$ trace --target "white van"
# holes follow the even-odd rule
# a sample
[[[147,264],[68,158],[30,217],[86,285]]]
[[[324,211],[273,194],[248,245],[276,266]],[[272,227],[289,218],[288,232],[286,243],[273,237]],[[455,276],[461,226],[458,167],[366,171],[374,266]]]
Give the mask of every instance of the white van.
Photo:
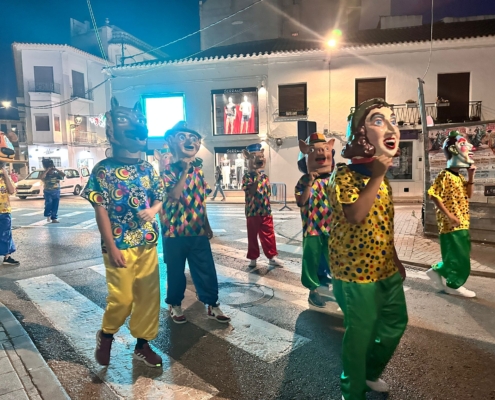
[[[90,174],[88,168],[83,167],[80,171],[71,168],[61,169],[66,175],[64,179],[60,181],[61,194],[68,194],[79,195],[89,179]],[[32,197],[43,196],[43,181],[39,179],[45,170],[34,170],[26,178],[18,182],[16,194],[20,199],[25,199],[28,197]]]

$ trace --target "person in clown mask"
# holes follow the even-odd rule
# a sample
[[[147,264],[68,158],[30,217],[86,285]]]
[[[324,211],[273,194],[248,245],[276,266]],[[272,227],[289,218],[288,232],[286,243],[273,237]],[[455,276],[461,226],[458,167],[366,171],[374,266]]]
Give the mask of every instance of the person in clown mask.
[[[147,343],[158,335],[160,304],[160,293],[157,245],[159,231],[155,217],[162,205],[163,187],[158,175],[151,164],[141,159],[141,154],[146,150],[148,135],[146,121],[139,102],[132,108],[120,106],[116,98],[111,98],[111,111],[106,113],[106,135],[112,147],[112,156],[96,164],[81,196],[87,199],[94,208],[99,231],[101,235],[103,259],[105,265],[108,294],[101,329],[97,332],[95,358],[100,365],[107,366],[110,362],[110,355],[114,336],[130,315],[129,327],[131,334],[137,341],[132,357],[151,367],[162,367],[162,358]]]
[[[347,140],[342,152],[342,157],[350,159],[349,164],[339,163],[330,178],[328,192],[332,216],[330,226],[329,255],[334,295],[344,315],[345,334],[343,338],[341,388],[344,400],[365,400],[367,391],[388,392],[388,386],[380,377],[400,341],[408,322],[408,318],[403,286],[406,271],[398,258],[394,244],[394,209],[390,184],[385,176],[399,150],[400,134],[393,108],[382,99],[370,99],[360,104],[349,117]]]
[[[301,282],[310,291],[308,301],[311,305],[321,308],[325,307],[325,302],[316,289],[322,285],[328,285],[332,282],[328,275],[328,244],[331,215],[327,192],[331,172],[333,169],[334,139],[327,141],[324,135],[320,133],[313,133],[305,141],[299,140],[300,154],[298,164],[299,170],[305,174],[299,180],[295,188],[295,196],[297,204],[300,208],[303,225],[303,248]]]
[[[447,159],[447,168],[441,171],[428,191],[429,196],[435,204],[440,241],[442,261],[434,264],[427,274],[438,289],[448,294],[471,298],[476,296],[475,292],[468,290],[463,286],[470,274],[470,251],[471,247],[469,231],[470,218],[469,211],[469,198],[473,195],[474,176],[476,168],[472,159],[472,146],[458,131],[451,131],[443,146],[444,153]],[[459,172],[463,168],[467,168],[468,181]],[[446,281],[446,285],[443,284],[442,276]]]

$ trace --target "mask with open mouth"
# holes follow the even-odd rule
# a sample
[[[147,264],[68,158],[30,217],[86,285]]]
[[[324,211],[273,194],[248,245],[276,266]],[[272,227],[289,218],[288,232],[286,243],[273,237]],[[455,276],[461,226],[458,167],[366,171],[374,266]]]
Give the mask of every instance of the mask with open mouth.
[[[255,144],[249,145],[244,151],[243,149],[243,154],[248,164],[248,168],[249,172],[254,172],[258,171],[263,170],[266,164],[266,159],[264,155],[264,150],[259,142]]]
[[[397,124],[395,115],[392,107],[382,99],[377,99],[368,100],[360,104],[348,118],[349,123],[348,127],[347,136],[348,143],[344,147],[342,151],[342,157],[351,159],[353,163],[362,163],[371,162],[373,158],[382,155],[393,157],[400,155],[399,145],[400,139],[400,132]]]
[[[196,157],[201,145],[201,137],[199,133],[191,129],[187,128],[185,121],[181,121],[165,133],[165,139],[176,161],[181,160],[186,160],[191,161],[193,167],[201,167],[202,161],[200,158]]]
[[[133,108],[129,108],[120,106],[116,98],[112,96],[111,103],[111,110],[106,113],[106,134],[108,139],[111,144],[114,156],[130,158],[139,158],[141,152],[146,150],[148,135],[148,130],[146,126],[146,119],[143,114],[140,102],[137,102]]]
[[[324,135],[320,133],[313,133],[304,141],[300,140],[299,145],[300,151],[298,165],[300,171],[306,174],[312,172],[317,172],[320,174],[329,173],[333,170],[334,164],[334,148],[335,138],[327,141]]]
[[[474,164],[474,160],[472,158],[473,152],[472,154],[473,146],[457,131],[450,131],[448,138],[444,142],[443,147],[443,151],[447,159],[447,168],[470,168]]]

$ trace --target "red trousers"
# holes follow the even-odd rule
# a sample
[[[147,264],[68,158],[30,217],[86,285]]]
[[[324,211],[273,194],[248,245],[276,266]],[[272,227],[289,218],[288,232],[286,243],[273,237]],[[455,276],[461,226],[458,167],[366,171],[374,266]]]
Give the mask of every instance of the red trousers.
[[[252,216],[246,218],[247,222],[248,248],[247,258],[251,260],[257,259],[260,255],[260,251],[258,243],[258,234],[265,255],[269,260],[277,255],[276,243],[272,216]]]

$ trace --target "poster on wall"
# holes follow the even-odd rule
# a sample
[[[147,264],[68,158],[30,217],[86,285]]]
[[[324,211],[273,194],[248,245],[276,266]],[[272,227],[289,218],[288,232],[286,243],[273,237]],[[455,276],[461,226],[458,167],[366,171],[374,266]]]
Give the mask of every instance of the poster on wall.
[[[429,130],[429,150],[428,154],[430,166],[430,174],[431,182],[433,182],[437,176],[446,166],[446,160],[442,148],[444,142],[450,131],[455,130],[462,134],[473,147],[473,159],[477,168],[475,175],[474,195],[486,196],[485,191],[485,186],[491,186],[495,185],[495,123],[485,124],[481,123],[476,125],[443,129],[433,129]],[[460,172],[467,177],[466,170],[464,169]]]
[[[241,88],[214,90],[212,92],[214,135],[248,134],[258,134],[258,95],[256,86],[250,88]]]

